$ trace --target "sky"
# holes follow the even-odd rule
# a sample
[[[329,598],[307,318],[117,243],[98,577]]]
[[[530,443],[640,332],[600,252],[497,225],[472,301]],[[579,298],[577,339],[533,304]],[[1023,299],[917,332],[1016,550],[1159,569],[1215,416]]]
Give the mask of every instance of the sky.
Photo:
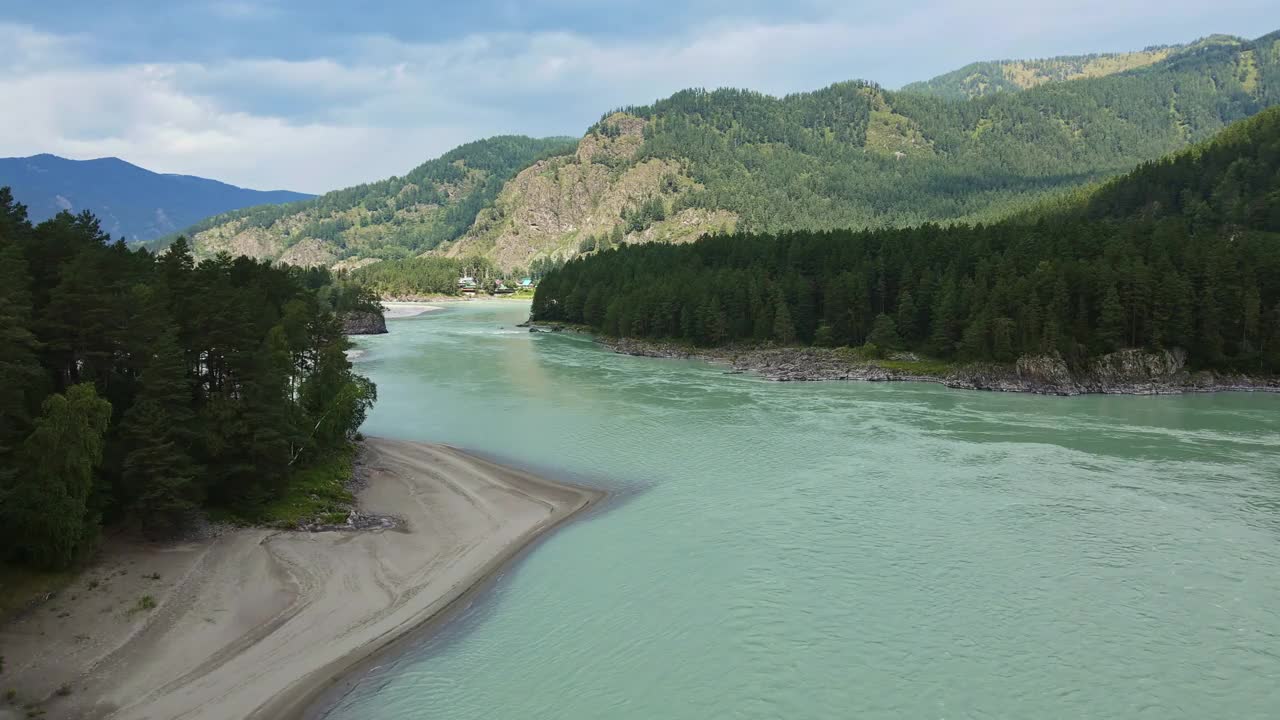
[[[455,0],[341,0],[0,0],[0,157],[48,153],[79,159],[115,156],[156,171],[201,175],[248,187],[320,192],[400,174],[462,143],[498,134],[579,135],[611,108],[651,102],[686,87],[743,87],[779,95],[861,78],[894,88],[981,60],[1132,50],[1222,33],[1254,38],[1280,28],[1280,9],[1274,0],[1165,0],[1156,6],[1149,0],[1010,0],[857,2],[832,0]]]

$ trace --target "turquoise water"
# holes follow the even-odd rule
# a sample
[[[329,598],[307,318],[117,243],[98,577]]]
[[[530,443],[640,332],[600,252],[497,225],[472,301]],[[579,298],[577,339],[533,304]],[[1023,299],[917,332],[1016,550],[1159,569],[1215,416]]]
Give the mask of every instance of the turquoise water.
[[[956,391],[926,384],[771,383],[702,363],[618,356],[576,336],[532,335],[512,326],[527,314],[527,304],[473,303],[391,323],[391,335],[361,339],[360,368],[378,382],[380,399],[365,425],[367,434],[447,442],[549,475],[607,488],[614,495],[601,509],[551,535],[441,631],[370,670],[326,717],[332,720],[599,718],[1274,718],[1280,715],[1280,397],[1259,395],[1055,398]]]

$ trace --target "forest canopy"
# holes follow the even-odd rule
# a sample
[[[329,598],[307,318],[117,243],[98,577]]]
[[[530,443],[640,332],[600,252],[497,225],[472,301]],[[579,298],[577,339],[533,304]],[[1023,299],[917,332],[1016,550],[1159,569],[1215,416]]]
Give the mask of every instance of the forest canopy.
[[[584,323],[610,336],[677,339],[708,346],[736,342],[879,347],[917,350],[948,359],[1012,361],[1022,354],[1058,353],[1072,363],[1125,347],[1184,348],[1193,366],[1280,373],[1280,109],[1272,109],[1232,127],[1207,144],[1168,159],[1146,164],[1074,205],[992,225],[920,226],[908,229],[720,235],[682,246],[634,245],[572,261],[540,283],[532,308],[535,319]]]
[[[248,514],[285,492],[296,475],[346,450],[377,393],[371,381],[353,373],[345,354],[348,344],[334,313],[368,306],[372,299],[358,289],[334,285],[327,271],[279,267],[245,258],[216,257],[197,264],[181,238],[162,254],[131,250],[103,234],[95,217],[64,213],[33,227],[6,187],[0,190],[0,543],[3,559],[41,567],[64,567],[91,548],[102,524],[127,524],[157,536],[181,530],[202,508],[217,507]]]

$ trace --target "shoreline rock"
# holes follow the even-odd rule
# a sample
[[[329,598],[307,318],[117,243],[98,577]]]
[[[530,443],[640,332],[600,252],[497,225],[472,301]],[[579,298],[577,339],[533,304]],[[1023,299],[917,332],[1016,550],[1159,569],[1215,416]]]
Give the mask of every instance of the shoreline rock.
[[[1188,370],[1185,365],[1185,353],[1180,350],[1151,352],[1135,349],[1124,350],[1091,359],[1086,367],[1073,371],[1060,357],[1023,355],[1015,364],[977,363],[957,364],[941,374],[924,374],[882,366],[874,361],[858,361],[843,357],[833,349],[808,347],[739,347],[695,349],[675,344],[631,339],[596,338],[600,344],[620,354],[660,358],[695,359],[730,365],[732,374],[751,373],[771,381],[790,382],[845,380],[876,382],[930,382],[957,389],[1067,396],[1090,394],[1152,395],[1231,391],[1280,392],[1280,377],[1259,377]]]
[[[577,334],[590,334],[590,331],[583,326],[554,322],[548,323],[529,320],[514,326],[520,328],[527,328],[530,333],[558,333],[567,332]]]
[[[341,319],[344,334],[353,335],[384,334],[388,332],[384,316],[380,313],[369,311],[352,311],[344,314]]]

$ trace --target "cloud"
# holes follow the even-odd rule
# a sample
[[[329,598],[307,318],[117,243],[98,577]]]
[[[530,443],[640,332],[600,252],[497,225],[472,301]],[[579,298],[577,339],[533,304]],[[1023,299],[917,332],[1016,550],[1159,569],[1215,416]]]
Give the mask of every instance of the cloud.
[[[273,17],[279,14],[279,9],[274,3],[267,0],[213,0],[207,4],[207,11],[214,16],[234,20],[252,20]]]
[[[1257,0],[1223,0],[1213,6],[1170,0],[1155,19],[1141,2],[1090,0],[1068,6],[1033,7],[1009,0],[988,0],[978,5],[916,0],[864,8],[833,0],[795,0],[784,8],[758,0],[680,4],[559,0],[539,11],[563,18],[611,10],[617,18],[644,17],[637,30],[604,32],[585,23],[525,31],[491,29],[532,14],[523,3],[500,3],[486,29],[425,38],[405,37],[416,20],[410,15],[388,32],[320,31],[340,20],[329,9],[314,10],[321,19],[309,26],[298,6],[265,0],[199,3],[198,9],[214,28],[185,55],[170,44],[146,57],[146,43],[129,45],[130,55],[114,55],[113,38],[85,31],[53,32],[36,25],[0,24],[0,95],[14,112],[0,114],[0,156],[50,152],[76,157],[115,155],[155,170],[203,175],[252,187],[323,191],[405,172],[463,142],[498,133],[576,134],[612,107],[647,103],[685,87],[737,86],[781,95],[858,77],[892,86],[950,70],[977,59],[1130,49],[1154,43],[1184,41],[1211,31],[1261,33],[1267,13]],[[241,25],[252,42],[247,48],[222,30]],[[195,33],[199,22],[174,16],[165,21]],[[269,30],[298,22],[296,34]],[[1221,17],[1232,17],[1239,27],[1219,27]],[[225,51],[219,50],[222,37],[232,38]],[[102,19],[121,23],[118,12]]]
[[[690,84],[753,85],[768,90],[787,89],[787,72],[806,60],[805,50],[838,45],[846,31],[817,25],[731,28],[684,41],[606,43],[568,32],[476,34],[441,43],[407,44],[382,36],[354,37],[348,50],[361,60],[259,58],[200,63],[138,63],[103,65],[65,59],[84,55],[77,40],[10,26],[1,31],[21,49],[10,62],[23,70],[0,76],[0,94],[25,112],[0,116],[0,154],[56,153],[77,157],[116,155],[158,171],[200,174],[255,187],[285,187],[317,192],[399,173],[462,142],[497,133],[578,134],[605,110],[624,104],[646,102]],[[767,39],[775,51],[762,55],[757,49]]]

